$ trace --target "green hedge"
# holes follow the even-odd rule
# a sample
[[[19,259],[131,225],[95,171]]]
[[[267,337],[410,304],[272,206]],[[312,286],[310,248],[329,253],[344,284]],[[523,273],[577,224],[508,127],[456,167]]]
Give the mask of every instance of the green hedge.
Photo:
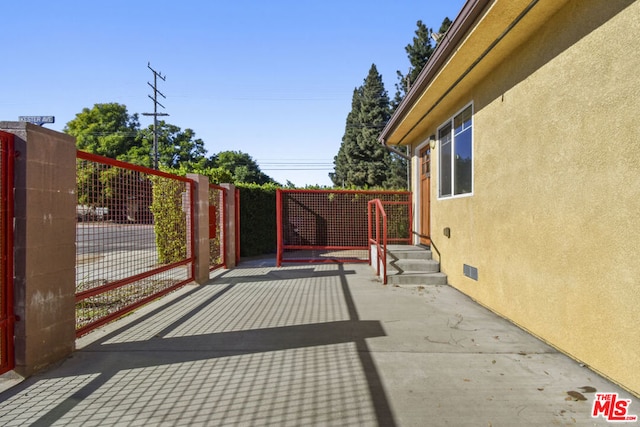
[[[153,183],[153,200],[150,209],[154,216],[154,227],[158,256],[158,262],[162,264],[167,264],[181,261],[187,257],[186,238],[187,227],[186,223],[187,219],[183,207],[183,193],[185,190],[185,186],[184,182],[160,177],[152,175],[151,179]]]
[[[275,254],[277,250],[276,215],[276,191],[278,186],[271,184],[258,185],[256,184],[236,184],[240,195],[240,241],[241,257],[248,257],[269,254]]]

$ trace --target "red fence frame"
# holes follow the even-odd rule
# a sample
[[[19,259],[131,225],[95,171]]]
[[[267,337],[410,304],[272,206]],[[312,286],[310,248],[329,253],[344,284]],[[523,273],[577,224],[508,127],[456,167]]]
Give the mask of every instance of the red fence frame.
[[[384,202],[407,206],[407,212],[404,218],[406,226],[406,237],[389,239],[392,241],[411,243],[411,192],[399,191],[330,190],[300,190],[278,189],[276,193],[277,239],[277,256],[276,263],[278,267],[284,262],[369,262],[369,244],[367,230],[367,201],[378,198],[385,199]],[[307,251],[306,256],[285,259],[283,255],[287,251]],[[303,229],[298,239],[292,239],[291,229],[297,230],[299,228]],[[367,251],[367,256],[346,256],[346,252],[354,253]],[[336,239],[335,235],[341,232],[332,229],[337,228],[345,232],[346,237]],[[328,207],[334,200],[338,203],[332,210]],[[318,233],[328,236],[323,239],[316,239]],[[338,251],[335,256],[325,254],[332,251]],[[307,224],[310,220],[316,222],[315,227]],[[305,204],[305,197],[310,198],[310,204]],[[326,252],[321,256],[315,256],[321,251]],[[346,242],[350,238],[354,238],[355,242]],[[313,236],[314,231],[308,228],[315,228],[316,236]]]
[[[80,303],[85,300],[142,280],[179,267],[189,265],[187,278],[176,283],[160,291],[131,303],[120,309],[76,329],[76,335],[80,336],[129,312],[192,281],[194,277],[195,264],[194,219],[194,201],[195,183],[190,179],[143,167],[81,151],[77,151],[77,159],[138,172],[149,175],[153,175],[185,183],[188,192],[189,210],[187,229],[187,256],[179,262],[175,262],[159,267],[149,269],[141,273],[130,276],[123,279],[111,281],[103,285],[94,287],[90,289],[76,293],[76,304]]]
[[[237,265],[240,261],[241,255],[241,250],[240,241],[241,243],[240,234],[240,191],[237,187],[234,194],[235,200],[235,261]]]
[[[0,131],[0,259],[0,363],[0,375],[13,369],[15,364],[14,343],[14,327],[15,317],[13,309],[13,256],[14,244],[13,235],[14,201],[14,135]]]
[[[380,276],[380,265],[382,262],[383,279],[383,283],[387,285],[387,271],[386,258],[388,238],[388,230],[387,215],[380,199],[375,199],[368,202],[368,241],[370,246],[369,253],[369,265],[371,265],[373,260],[373,252],[375,247],[376,276]]]
[[[226,214],[227,200],[227,192],[225,188],[221,186],[213,184],[209,184],[209,230],[210,248],[209,267],[210,271],[220,268],[226,268],[227,263],[226,254],[226,238],[225,227],[227,220]],[[217,209],[212,209],[211,199],[215,197],[216,192],[219,196]],[[213,252],[217,252],[220,258],[220,262],[216,262],[212,259]],[[214,242],[217,238],[217,244]]]

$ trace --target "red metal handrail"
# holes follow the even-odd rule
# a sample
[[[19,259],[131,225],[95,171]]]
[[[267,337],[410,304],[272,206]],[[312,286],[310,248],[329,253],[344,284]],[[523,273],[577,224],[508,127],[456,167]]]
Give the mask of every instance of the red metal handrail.
[[[387,285],[387,268],[386,264],[387,242],[388,235],[387,222],[387,215],[380,199],[375,199],[368,202],[368,231],[369,253],[369,264],[372,265],[372,245],[375,245],[376,255],[376,274],[380,277],[380,263],[382,263],[382,273],[383,284]],[[373,228],[373,220],[372,209],[375,213],[375,231]]]

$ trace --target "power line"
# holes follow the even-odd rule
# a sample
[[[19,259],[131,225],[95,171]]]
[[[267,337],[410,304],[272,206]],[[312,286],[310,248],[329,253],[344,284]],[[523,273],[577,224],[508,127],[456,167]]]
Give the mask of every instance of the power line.
[[[151,67],[149,62],[147,67],[153,72],[154,76],[154,82],[152,86],[148,81],[148,85],[152,87],[154,94],[152,98],[151,95],[147,95],[154,101],[154,113],[142,113],[142,115],[147,116],[154,116],[153,129],[154,138],[153,143],[153,147],[154,169],[158,170],[158,142],[157,119],[158,116],[167,116],[170,114],[164,113],[158,113],[157,110],[158,105],[164,109],[165,108],[157,99],[158,94],[166,99],[166,96],[160,92],[157,88],[157,79],[158,77],[164,81],[166,80],[166,76],[162,76],[160,72],[158,72]]]
[[[256,162],[262,165],[269,166],[287,166],[291,165],[308,166],[325,166],[333,164],[334,163],[325,162],[319,163],[315,163],[297,162],[294,161],[290,162],[278,162],[274,163],[268,162]]]
[[[262,171],[327,171],[325,172],[333,171],[335,166],[332,159],[322,158],[311,158],[275,159],[267,158],[269,159],[257,159],[255,160]]]
[[[333,167],[313,168],[300,168],[293,167],[289,168],[260,168],[261,171],[330,171],[334,169]]]
[[[306,159],[302,159],[292,158],[291,159],[287,158],[283,159],[282,158],[278,159],[256,159],[257,162],[264,163],[289,163],[293,162],[302,163],[329,163],[333,162],[333,158]]]

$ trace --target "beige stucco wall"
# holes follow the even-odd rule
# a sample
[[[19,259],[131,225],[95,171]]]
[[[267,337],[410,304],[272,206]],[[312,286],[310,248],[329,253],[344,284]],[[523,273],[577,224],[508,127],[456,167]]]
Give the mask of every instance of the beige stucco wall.
[[[640,396],[640,120],[640,52],[637,47],[640,30],[640,1],[573,0],[565,6],[468,93],[456,98],[454,106],[431,114],[432,127],[411,145],[416,147],[446,119],[469,102],[474,102],[474,195],[457,199],[437,200],[437,178],[432,180],[432,237],[436,254],[440,253],[441,269],[447,274],[451,285]],[[463,263],[479,268],[478,282],[463,275]],[[433,176],[437,177],[438,149],[433,152]],[[451,238],[443,237],[443,227],[451,227]]]

